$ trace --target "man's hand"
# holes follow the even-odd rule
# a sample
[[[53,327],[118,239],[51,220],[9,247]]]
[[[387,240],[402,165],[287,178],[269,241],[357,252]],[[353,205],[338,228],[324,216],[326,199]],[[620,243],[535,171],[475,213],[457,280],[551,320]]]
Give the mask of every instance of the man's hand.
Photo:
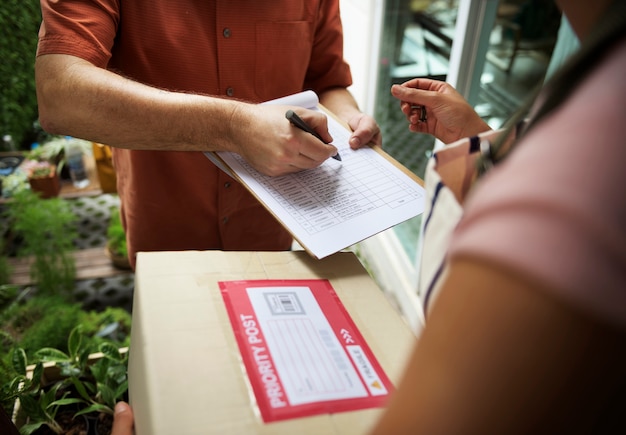
[[[238,153],[257,170],[265,175],[278,176],[316,167],[337,153],[337,148],[331,144],[333,139],[328,131],[326,114],[297,107],[278,105],[257,105],[241,104],[233,115],[232,119],[233,131],[232,135],[233,151]],[[320,135],[324,143],[312,135],[292,125],[284,116],[288,109],[292,110]]]
[[[357,149],[364,146],[377,145],[382,145],[382,137],[380,129],[376,121],[371,117],[361,112],[352,94],[345,88],[334,88],[325,91],[319,95],[320,103],[329,110],[350,127],[353,132],[349,140],[350,148]]]
[[[382,135],[379,126],[373,118],[363,113],[359,113],[351,118],[348,122],[349,127],[354,131],[349,140],[350,147],[353,149],[357,149],[364,146],[373,145],[382,145]]]
[[[427,79],[417,78],[406,82],[401,85],[392,85],[391,94],[401,101],[401,109],[409,122],[409,129],[415,132],[432,134],[444,143],[450,143],[462,138],[476,135],[482,132],[490,130],[489,126],[482,120],[474,110],[454,88],[445,82]],[[423,106],[426,110],[426,120],[420,120],[420,110],[413,110],[411,106]]]

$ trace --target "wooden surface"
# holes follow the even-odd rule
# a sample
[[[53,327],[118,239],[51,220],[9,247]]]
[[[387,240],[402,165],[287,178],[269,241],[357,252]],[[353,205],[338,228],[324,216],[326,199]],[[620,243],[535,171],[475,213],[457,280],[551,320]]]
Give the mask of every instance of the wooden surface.
[[[124,274],[133,273],[129,270],[115,268],[106,254],[104,246],[95,248],[83,249],[75,251],[73,255],[75,259],[76,273],[76,280],[92,279],[109,277]],[[9,258],[8,261],[12,271],[10,284],[27,286],[33,284],[30,274],[30,266],[33,260],[30,256],[23,258]]]

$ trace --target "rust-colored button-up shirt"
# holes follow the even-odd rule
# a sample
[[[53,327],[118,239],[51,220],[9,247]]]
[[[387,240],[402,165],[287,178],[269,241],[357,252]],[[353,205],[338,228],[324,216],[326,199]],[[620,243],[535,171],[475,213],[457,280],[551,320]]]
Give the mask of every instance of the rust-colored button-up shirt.
[[[259,102],[310,89],[320,93],[332,87],[346,87],[352,83],[349,68],[343,59],[343,42],[338,0],[281,0],[265,1],[235,0],[104,0],[62,1],[42,0],[43,23],[39,38],[38,55],[57,53],[73,55],[146,84],[172,90],[194,92]],[[273,217],[239,184],[213,165],[201,152],[137,151],[116,148],[113,155],[131,259],[137,251],[207,249],[240,250],[289,250],[292,238]]]

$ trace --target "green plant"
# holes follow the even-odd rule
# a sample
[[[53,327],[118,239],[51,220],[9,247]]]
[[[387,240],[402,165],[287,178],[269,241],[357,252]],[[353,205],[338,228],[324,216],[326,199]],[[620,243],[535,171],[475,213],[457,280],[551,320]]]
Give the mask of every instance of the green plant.
[[[101,354],[92,354],[95,346],[93,339],[84,334],[80,325],[71,330],[67,343],[67,352],[55,348],[47,347],[38,350],[35,354],[37,362],[32,368],[32,377],[27,376],[26,352],[19,348],[13,351],[12,362],[15,376],[2,386],[0,398],[4,403],[19,398],[23,415],[27,418],[28,422],[19,429],[22,434],[26,435],[45,424],[56,433],[63,433],[55,418],[58,412],[69,404],[76,407],[72,412],[74,417],[85,414],[102,413],[112,415],[115,404],[119,399],[124,399],[128,389],[127,372],[128,359],[127,352],[121,351],[111,343],[102,343],[97,347]],[[46,385],[42,385],[45,366],[52,363],[59,371],[58,376]]]
[[[2,240],[0,240],[0,286],[4,285],[9,283],[12,271],[6,256],[4,254],[4,244]],[[3,299],[2,296],[3,290],[0,289],[0,307]]]
[[[91,377],[81,378],[74,376],[70,378],[73,384],[80,395],[87,407],[77,412],[75,415],[87,414],[93,412],[102,412],[113,416],[115,404],[124,397],[128,390],[127,368],[128,358],[126,352],[122,352],[116,347],[109,343],[102,343],[99,347],[99,351],[104,355],[93,364],[89,366]]]
[[[0,310],[2,310],[10,304],[15,298],[17,294],[18,290],[18,286],[13,285],[9,284],[0,284]]]
[[[81,323],[81,319],[89,314],[82,311],[79,304],[70,302],[61,297],[46,296],[32,297],[32,288],[16,288],[8,289],[5,294],[7,301],[0,309],[0,386],[6,384],[14,375],[12,368],[11,356],[12,350],[16,347],[23,348],[28,359],[32,360],[36,351],[44,346],[51,346],[66,350],[67,338],[74,327]],[[12,408],[12,403],[2,403],[8,413]]]
[[[126,394],[128,388],[127,373],[128,353],[120,351],[117,347],[110,343],[102,343],[98,346],[98,350],[102,355],[94,362],[89,358],[94,350],[94,342],[83,333],[81,324],[71,331],[68,341],[68,353],[52,348],[43,348],[36,352],[36,357],[45,362],[54,362],[61,370],[61,375],[65,379],[58,381],[66,385],[73,385],[80,397],[79,402],[82,408],[75,415],[87,414],[93,412],[101,412],[112,415],[115,403]]]
[[[115,254],[120,256],[127,257],[128,255],[125,231],[122,224],[120,213],[118,208],[111,209],[111,216],[107,230],[107,239],[110,250]]]
[[[58,173],[61,173],[66,162],[66,158],[69,154],[70,148],[77,148],[84,154],[92,153],[92,143],[84,140],[66,136],[56,136],[40,145],[36,148],[27,153],[27,159],[43,162],[47,162],[51,164],[56,165]]]
[[[43,389],[41,383],[44,368],[42,362],[38,362],[33,369],[32,376],[28,376],[26,354],[23,349],[17,348],[12,352],[12,362],[16,375],[8,384],[3,386],[1,391],[3,402],[19,399],[21,409],[29,417],[29,422],[20,428],[20,434],[28,435],[46,424],[54,433],[61,434],[64,430],[56,420],[56,415],[62,406],[80,403],[80,398],[68,398],[69,391],[63,392],[61,397],[57,399],[59,392],[63,387],[63,383],[56,383],[47,389]]]
[[[130,343],[131,317],[130,313],[123,308],[115,307],[108,307],[102,311],[96,311],[82,312],[80,323],[85,334],[92,337],[93,342],[98,345],[105,342],[112,343],[117,347],[127,347]]]
[[[3,0],[0,10],[0,26],[2,30],[0,41],[0,87],[0,135],[9,134],[17,145],[25,143],[29,145],[32,139],[27,136],[33,133],[33,123],[37,118],[37,106],[34,76],[34,63],[37,41],[37,36],[41,20],[41,13],[39,0]]]
[[[103,311],[83,311],[78,303],[70,302],[59,296],[43,296],[31,297],[33,292],[26,288],[18,291],[8,290],[5,297],[12,300],[0,309],[0,386],[5,385],[16,375],[12,367],[11,354],[13,349],[18,346],[25,351],[27,360],[34,360],[36,352],[45,347],[52,347],[69,355],[67,344],[71,331],[79,325],[84,335],[89,337],[90,351],[96,352],[103,343],[107,343],[116,348],[128,347],[131,327],[131,316],[125,309],[114,307],[108,307]],[[8,413],[12,410],[12,403],[2,403]]]
[[[45,296],[32,297],[32,292],[25,288],[8,304],[0,314],[0,329],[9,336],[7,344],[19,343],[19,346],[25,349],[29,358],[34,355],[34,351],[45,346],[64,348],[67,342],[67,338],[71,330],[80,323],[84,313],[79,304],[71,302],[60,296]],[[0,346],[0,353],[8,352],[8,350]]]
[[[34,354],[35,351],[45,346],[56,347],[65,350],[68,335],[75,326],[80,323],[82,312],[80,305],[75,303],[69,303],[60,298],[46,297],[44,298],[36,297],[27,305],[32,308],[30,312],[22,312],[22,316],[25,314],[30,314],[30,318],[15,319],[17,324],[14,326],[21,326],[22,330],[21,334],[14,337],[26,351],[29,356]],[[23,324],[19,325],[20,320]]]
[[[22,170],[26,173],[27,178],[43,178],[51,176],[55,174],[56,169],[54,164],[47,161],[43,161],[29,160],[29,159],[24,162],[22,166]]]
[[[42,200],[34,193],[28,190],[24,190],[17,193],[8,204],[6,215],[10,221],[12,230],[24,240],[18,251],[19,255],[33,255],[33,263],[30,270],[33,279],[40,293],[50,295],[67,293],[74,287],[75,267],[74,258],[71,254],[75,248],[73,242],[76,237],[76,232],[74,224],[75,218],[68,203],[58,198]]]

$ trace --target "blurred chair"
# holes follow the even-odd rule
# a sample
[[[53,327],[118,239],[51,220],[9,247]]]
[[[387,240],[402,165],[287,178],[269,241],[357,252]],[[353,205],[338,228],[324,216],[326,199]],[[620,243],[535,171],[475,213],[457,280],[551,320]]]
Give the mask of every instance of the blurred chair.
[[[497,9],[496,24],[503,28],[503,38],[510,41],[511,47],[508,57],[504,63],[494,63],[508,73],[512,70],[514,62],[519,55],[540,52],[550,56],[555,45],[561,17],[560,12],[553,3],[542,0],[502,0]]]

